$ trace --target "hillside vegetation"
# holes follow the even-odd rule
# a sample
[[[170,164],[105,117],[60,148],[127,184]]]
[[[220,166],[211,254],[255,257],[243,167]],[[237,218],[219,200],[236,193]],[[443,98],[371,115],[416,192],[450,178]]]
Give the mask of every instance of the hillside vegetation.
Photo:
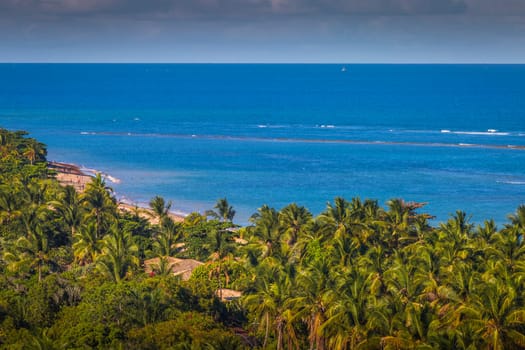
[[[383,209],[375,200],[335,198],[319,216],[315,217],[306,208],[293,203],[279,210],[262,205],[252,217],[250,226],[239,227],[232,223],[236,212],[226,199],[219,199],[214,209],[203,214],[193,213],[181,223],[175,223],[169,213],[171,203],[158,196],[150,201],[151,221],[139,212],[120,212],[113,193],[101,176],[95,176],[82,193],[60,185],[47,167],[45,146],[24,133],[0,130],[0,347],[8,349],[253,349],[525,349],[525,206],[520,206],[499,229],[491,219],[474,226],[465,212],[458,211],[445,222],[431,227],[429,214],[420,213],[422,205],[392,198]],[[189,279],[173,275],[170,257],[205,262],[192,272]],[[225,298],[229,289],[242,292],[241,298]],[[144,261],[153,258],[157,262],[146,273]]]

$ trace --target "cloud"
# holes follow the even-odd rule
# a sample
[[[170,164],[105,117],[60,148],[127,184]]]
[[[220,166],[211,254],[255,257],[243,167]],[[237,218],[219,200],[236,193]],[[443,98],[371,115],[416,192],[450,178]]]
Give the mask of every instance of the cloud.
[[[0,0],[0,60],[32,59],[37,61],[76,60],[129,60],[131,56],[140,61],[200,61],[219,60],[228,61],[273,59],[277,61],[284,57],[292,61],[316,60],[341,61],[345,57],[364,62],[367,57],[382,61],[394,61],[399,58],[426,61],[434,61],[464,54],[463,60],[506,60],[524,61],[525,0]]]
[[[56,17],[79,16],[108,16],[112,17],[127,16],[189,18],[209,18],[216,19],[236,17],[255,18],[262,16],[312,16],[335,15],[349,16],[356,15],[427,15],[462,14],[471,10],[476,13],[485,13],[489,14],[496,10],[500,12],[507,6],[514,13],[518,12],[525,14],[525,2],[520,0],[365,0],[210,0],[1,0],[0,9],[4,16]]]
[[[459,16],[525,16],[525,0],[519,0],[0,0],[0,20],[10,20],[27,19],[31,21],[63,21],[80,18],[97,19],[156,20],[247,20],[251,21],[272,18],[303,18],[377,16],[440,16],[444,15]]]

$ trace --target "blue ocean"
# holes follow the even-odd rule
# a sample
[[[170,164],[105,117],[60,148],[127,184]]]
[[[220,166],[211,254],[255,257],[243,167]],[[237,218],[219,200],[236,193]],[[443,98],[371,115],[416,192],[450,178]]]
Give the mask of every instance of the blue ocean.
[[[48,145],[48,159],[73,163],[108,174],[119,181],[109,183],[121,199],[140,204],[146,203],[156,194],[173,201],[173,208],[184,213],[211,209],[218,198],[226,197],[237,211],[236,222],[243,223],[264,203],[279,209],[294,201],[318,215],[335,196],[377,199],[383,206],[390,197],[428,203],[423,210],[436,216],[436,222],[445,220],[458,209],[466,211],[477,224],[492,217],[500,226],[525,198],[525,65],[384,65],[226,64],[0,64],[0,127],[25,130]]]

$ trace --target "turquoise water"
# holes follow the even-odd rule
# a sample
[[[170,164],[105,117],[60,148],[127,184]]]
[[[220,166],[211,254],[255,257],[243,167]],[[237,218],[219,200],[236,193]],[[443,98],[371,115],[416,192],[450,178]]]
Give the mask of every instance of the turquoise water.
[[[505,217],[525,201],[525,149],[525,107],[525,65],[346,65],[347,71],[341,72],[342,65],[113,65],[109,64],[87,65],[63,64],[45,65],[1,64],[0,69],[0,127],[25,130],[48,144],[50,160],[71,162],[107,173],[121,181],[111,184],[119,197],[142,204],[157,194],[173,200],[175,208],[183,212],[211,209],[218,198],[226,196],[237,210],[237,221],[242,223],[264,203],[278,208],[296,201],[318,214],[335,196],[373,198],[384,204],[389,198],[402,197],[410,201],[429,202],[425,210],[444,220],[457,209],[466,210],[477,223],[489,217],[504,224]]]

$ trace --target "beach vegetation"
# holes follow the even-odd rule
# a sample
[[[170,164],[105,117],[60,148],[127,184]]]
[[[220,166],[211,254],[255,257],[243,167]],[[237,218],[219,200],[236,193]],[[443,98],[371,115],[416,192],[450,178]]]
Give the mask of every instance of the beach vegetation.
[[[47,168],[45,146],[24,133],[0,130],[0,348],[15,349],[52,348],[85,349],[131,348],[136,349],[443,349],[525,349],[525,205],[520,205],[501,227],[489,218],[481,224],[472,223],[468,214],[459,209],[444,222],[435,223],[422,204],[392,198],[384,207],[374,200],[334,198],[318,216],[294,202],[279,210],[263,204],[250,219],[250,225],[240,228],[232,223],[235,211],[225,198],[219,200],[211,213],[193,213],[178,223],[170,213],[171,203],[158,196],[150,201],[151,217],[143,217],[139,211],[125,212],[118,209],[118,200],[101,175],[94,177],[81,194],[72,187],[62,187]],[[148,270],[143,261],[154,258],[159,262]],[[191,269],[182,265],[190,260],[195,264]]]
[[[208,210],[205,212],[206,216],[212,217],[220,220],[224,222],[232,222],[236,212],[233,208],[229,203],[226,198],[222,198],[217,201],[214,207],[215,210]]]

